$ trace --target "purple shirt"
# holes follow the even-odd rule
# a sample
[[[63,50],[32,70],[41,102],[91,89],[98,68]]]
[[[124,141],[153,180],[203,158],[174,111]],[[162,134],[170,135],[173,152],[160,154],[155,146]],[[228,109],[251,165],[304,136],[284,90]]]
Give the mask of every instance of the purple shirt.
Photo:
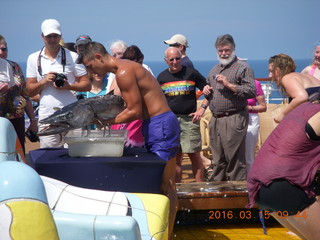
[[[308,188],[314,179],[317,170],[320,166],[320,141],[310,140],[306,134],[305,126],[310,117],[320,111],[320,104],[314,104],[307,102],[298,106],[285,117],[269,136],[263,145],[254,161],[247,180],[249,199],[249,203],[246,207],[253,207],[257,198],[257,194],[262,184],[268,186],[274,179],[285,179],[295,185],[299,186],[310,196],[316,195]]]

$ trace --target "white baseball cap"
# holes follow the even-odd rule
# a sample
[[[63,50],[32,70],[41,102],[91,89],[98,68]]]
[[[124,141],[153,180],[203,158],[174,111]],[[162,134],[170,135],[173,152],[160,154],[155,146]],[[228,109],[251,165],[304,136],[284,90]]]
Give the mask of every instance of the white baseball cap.
[[[188,42],[185,36],[181,34],[176,34],[172,36],[169,40],[165,40],[164,43],[170,45],[176,45],[174,44],[184,45],[185,47],[189,47],[188,44]]]
[[[61,29],[60,24],[57,20],[53,19],[47,19],[42,22],[41,29],[44,36],[46,36],[53,33],[60,35],[61,35]]]

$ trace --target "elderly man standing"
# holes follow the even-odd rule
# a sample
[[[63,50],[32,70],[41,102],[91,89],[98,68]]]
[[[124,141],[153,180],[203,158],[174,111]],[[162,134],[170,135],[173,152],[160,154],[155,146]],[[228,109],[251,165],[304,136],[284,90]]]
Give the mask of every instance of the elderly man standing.
[[[61,47],[59,43],[62,35],[60,24],[56,19],[45,19],[41,25],[42,39],[44,43],[44,47],[40,50],[30,55],[27,61],[27,69],[26,73],[27,77],[27,89],[30,97],[40,94],[39,111],[39,120],[46,118],[55,112],[54,108],[61,108],[77,100],[75,92],[80,91],[89,91],[91,88],[91,84],[88,78],[85,67],[81,64],[76,64],[77,54]],[[40,136],[40,148],[53,147],[61,147],[64,145],[63,136],[59,134],[44,136]],[[62,84],[59,84],[55,81],[58,73],[64,75],[60,77]],[[45,125],[38,123],[39,131],[40,131],[46,127]]]
[[[200,120],[203,115],[208,104],[207,98],[203,100],[201,107],[197,110],[196,88],[203,89],[206,84],[206,79],[195,69],[190,67],[182,66],[181,59],[181,53],[179,49],[175,47],[169,47],[165,52],[165,60],[169,68],[168,68],[159,74],[157,79],[160,84],[165,95],[169,106],[176,115],[179,121],[181,130],[180,137],[180,148],[177,155],[176,168],[176,182],[181,182],[182,178],[182,168],[181,168],[183,153],[188,154],[192,164],[192,169],[194,177],[197,182],[203,182],[203,170],[204,168],[200,152],[202,147],[201,143],[200,124]]]
[[[215,164],[213,171],[212,180],[219,181],[237,181],[246,180],[245,141],[248,123],[248,113],[246,109],[247,103],[247,99],[254,98],[256,93],[253,71],[247,63],[239,60],[235,54],[235,43],[231,35],[225,34],[217,38],[215,45],[218,55],[219,62],[210,72],[207,80],[210,86],[206,86],[203,91],[209,98],[210,102],[209,106],[212,113],[212,118],[209,125],[210,131],[210,139],[213,157]]]

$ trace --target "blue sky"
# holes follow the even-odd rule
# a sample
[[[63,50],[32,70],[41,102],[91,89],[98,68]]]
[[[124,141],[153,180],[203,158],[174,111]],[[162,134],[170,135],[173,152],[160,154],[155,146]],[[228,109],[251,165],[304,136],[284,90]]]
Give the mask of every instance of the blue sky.
[[[1,9],[0,20],[2,27],[0,33],[6,37],[9,47],[9,59],[20,62],[25,62],[29,54],[38,50],[43,46],[41,36],[41,24],[44,19],[51,18],[57,19],[62,27],[63,39],[67,42],[75,41],[79,34],[89,34],[93,40],[103,43],[108,47],[110,42],[117,39],[125,40],[129,45],[134,44],[140,47],[145,56],[145,61],[162,61],[166,46],[163,41],[170,38],[173,34],[180,33],[186,36],[191,47],[187,50],[188,56],[193,60],[216,60],[216,53],[214,45],[217,36],[228,33],[234,37],[236,44],[236,52],[238,56],[252,59],[267,59],[274,54],[285,53],[296,59],[311,59],[314,45],[320,38],[317,22],[319,18],[320,0],[174,0],[76,0],[57,0],[53,1],[41,0],[2,0],[0,5]]]

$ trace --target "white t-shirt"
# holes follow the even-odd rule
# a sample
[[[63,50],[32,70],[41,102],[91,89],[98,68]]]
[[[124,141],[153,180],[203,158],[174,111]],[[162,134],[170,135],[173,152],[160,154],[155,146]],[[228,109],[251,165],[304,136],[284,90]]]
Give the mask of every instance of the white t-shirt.
[[[154,77],[154,75],[150,67],[147,65],[143,63],[144,64],[142,64],[145,69],[147,69]]]
[[[115,74],[110,72],[108,76],[108,83],[106,89],[106,93],[110,92],[110,88],[112,83],[115,78]]]
[[[65,49],[66,57],[66,64],[63,72],[62,57],[62,53],[61,48],[56,58],[52,62],[45,54],[43,49],[40,56],[42,72],[42,76],[40,76],[38,69],[38,61],[40,50],[28,56],[27,64],[26,77],[29,78],[37,78],[37,82],[43,79],[44,75],[50,72],[64,73],[67,77],[69,84],[74,84],[76,77],[82,76],[86,74],[86,70],[84,65],[75,63],[77,59],[78,55],[75,53]],[[54,108],[61,108],[71,103],[77,101],[76,96],[73,92],[66,90],[57,90],[53,85],[49,85],[42,90],[40,94],[39,113],[39,120],[49,116],[55,112]]]

